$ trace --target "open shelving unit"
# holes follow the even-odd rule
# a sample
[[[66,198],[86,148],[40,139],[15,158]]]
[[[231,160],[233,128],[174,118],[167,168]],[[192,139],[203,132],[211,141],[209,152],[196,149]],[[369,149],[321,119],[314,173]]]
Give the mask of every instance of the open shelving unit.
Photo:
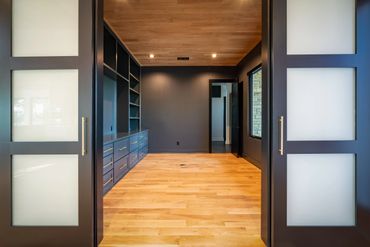
[[[104,29],[104,90],[108,92],[104,94],[104,134],[120,133],[125,132],[133,132],[141,130],[141,87],[140,83],[141,73],[141,69],[139,64],[109,26],[105,22]]]

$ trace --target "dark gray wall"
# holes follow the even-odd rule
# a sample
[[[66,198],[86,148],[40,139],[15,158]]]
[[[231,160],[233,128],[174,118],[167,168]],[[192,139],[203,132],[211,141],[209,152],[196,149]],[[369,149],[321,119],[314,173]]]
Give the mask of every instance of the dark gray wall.
[[[142,67],[142,127],[150,130],[149,144],[150,152],[209,152],[209,79],[233,79],[237,77],[237,67]],[[180,146],[176,145],[179,140]]]
[[[259,65],[260,65],[262,61],[261,54],[261,44],[258,44],[251,52],[244,57],[237,67],[238,71],[239,82],[244,82],[243,103],[243,107],[244,111],[243,118],[243,130],[244,134],[243,141],[243,156],[248,160],[260,168],[261,168],[261,163],[262,155],[261,157],[262,148],[262,144],[260,139],[250,137],[249,132],[249,88],[248,73]]]

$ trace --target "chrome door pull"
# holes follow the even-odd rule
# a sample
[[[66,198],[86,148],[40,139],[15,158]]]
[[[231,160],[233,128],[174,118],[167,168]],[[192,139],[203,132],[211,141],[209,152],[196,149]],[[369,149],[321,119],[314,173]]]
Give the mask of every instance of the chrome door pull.
[[[280,116],[279,120],[280,130],[280,142],[279,146],[280,144],[279,151],[280,155],[283,156],[284,154],[284,116]]]
[[[87,118],[83,117],[82,116],[81,125],[81,132],[82,136],[81,143],[81,155],[84,156],[87,154]]]

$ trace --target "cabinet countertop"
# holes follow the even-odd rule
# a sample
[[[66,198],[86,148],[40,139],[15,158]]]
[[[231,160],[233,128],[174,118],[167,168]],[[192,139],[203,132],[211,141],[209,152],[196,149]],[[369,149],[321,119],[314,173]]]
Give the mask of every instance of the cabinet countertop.
[[[117,141],[124,139],[136,134],[147,130],[148,129],[144,129],[140,130],[131,132],[122,132],[105,135],[104,136],[103,141],[104,145],[110,144]]]

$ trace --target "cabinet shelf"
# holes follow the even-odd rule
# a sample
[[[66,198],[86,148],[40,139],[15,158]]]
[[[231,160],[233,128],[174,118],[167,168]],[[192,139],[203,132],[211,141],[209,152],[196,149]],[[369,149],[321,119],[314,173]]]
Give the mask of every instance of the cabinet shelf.
[[[104,25],[104,59],[103,66],[105,78],[105,83],[109,90],[105,90],[108,104],[105,105],[106,117],[107,121],[104,122],[106,126],[105,131],[108,132],[113,132],[117,131],[122,132],[132,131],[140,129],[141,117],[141,90],[140,83],[141,69],[140,65],[135,59],[124,44],[106,22]]]
[[[138,95],[140,95],[140,93],[132,88],[130,88],[130,92],[131,91],[137,94]]]
[[[115,77],[119,77],[127,82],[129,82],[129,80],[130,79],[126,78],[119,73],[115,70],[109,66],[110,65],[104,63],[104,69],[108,70],[110,74],[111,74]]]
[[[140,81],[136,76],[131,73],[130,72],[130,76],[138,82],[140,82]]]

